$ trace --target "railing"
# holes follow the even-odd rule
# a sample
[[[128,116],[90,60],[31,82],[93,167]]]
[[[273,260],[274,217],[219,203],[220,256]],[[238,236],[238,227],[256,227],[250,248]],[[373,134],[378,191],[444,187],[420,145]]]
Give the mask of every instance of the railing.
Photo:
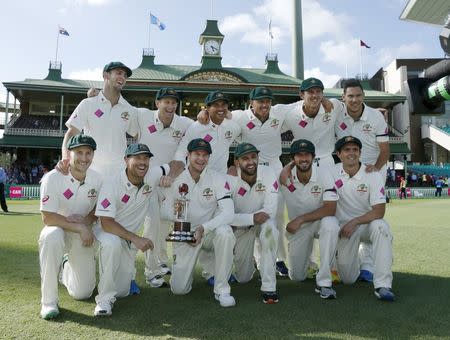
[[[154,49],[152,48],[144,48],[143,51],[143,56],[154,56]]]
[[[24,185],[16,184],[18,185],[14,185],[8,186],[6,188],[7,196],[11,199],[36,199],[40,197],[40,186],[38,185]]]
[[[65,131],[53,130],[40,129],[18,128],[9,128],[5,131],[7,135],[25,135],[36,136],[57,137],[63,137],[65,133]]]
[[[412,187],[410,188],[406,188],[407,197],[410,198],[431,198],[435,197],[436,188],[418,188]],[[400,198],[400,190],[397,188],[387,188],[386,193],[391,199],[395,199]],[[446,188],[442,188],[442,197],[446,197],[446,198],[450,197],[449,193],[450,189]]]
[[[49,64],[49,69],[57,70],[61,70],[62,69],[62,65],[61,61],[50,61]]]
[[[404,139],[404,137],[397,137],[389,136],[389,142],[395,144],[397,144],[405,142]]]
[[[266,63],[268,61],[278,61],[278,58],[276,53],[267,53],[265,59]]]

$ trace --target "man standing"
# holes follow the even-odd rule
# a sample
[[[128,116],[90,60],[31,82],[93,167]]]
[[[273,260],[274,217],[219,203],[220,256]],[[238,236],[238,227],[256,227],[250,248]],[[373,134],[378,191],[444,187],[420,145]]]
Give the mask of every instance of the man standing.
[[[335,216],[337,196],[332,177],[330,173],[333,169],[322,166],[314,168],[313,163],[315,155],[315,149],[314,144],[307,140],[301,139],[293,142],[290,151],[295,166],[291,170],[292,182],[287,186],[282,186],[281,191],[286,201],[290,221],[286,227],[289,246],[289,262],[290,268],[289,275],[292,280],[306,280],[314,238],[319,238],[320,258],[320,266],[316,278],[317,286],[315,290],[323,299],[336,299],[336,293],[332,287],[332,279],[331,266],[335,256],[339,230],[338,222]]]
[[[7,176],[5,171],[1,166],[0,169],[0,203],[2,210],[6,213],[8,212],[8,208],[6,203],[5,194],[5,186],[7,178]]]
[[[123,154],[127,146],[126,133],[135,136],[138,131],[137,116],[136,109],[129,104],[121,95],[121,91],[125,85],[128,78],[132,75],[132,70],[120,62],[111,62],[104,66],[103,73],[104,84],[102,91],[96,96],[84,99],[77,107],[66,123],[68,130],[64,137],[62,148],[62,161],[58,162],[60,167],[63,172],[67,172],[67,154],[66,143],[71,136],[78,134],[81,130],[90,135],[97,141],[98,147],[95,158],[92,164],[92,168],[102,173],[102,175],[112,175],[123,169]]]
[[[67,253],[62,269],[61,281],[67,288],[69,295],[78,300],[90,298],[94,289],[96,281],[94,251],[93,243],[95,239],[92,230],[92,224],[97,219],[93,214],[101,182],[101,175],[89,168],[93,159],[96,146],[94,139],[89,136],[80,134],[71,137],[67,145],[69,152],[69,173],[68,177],[55,170],[53,170],[43,177],[41,185],[41,195],[40,210],[45,226],[42,230],[39,239],[39,252],[41,283],[41,317],[45,319],[55,318],[59,314],[58,303],[58,275],[64,254]]]
[[[377,298],[386,301],[393,301],[395,296],[391,289],[392,285],[392,236],[389,225],[384,219],[385,207],[386,203],[384,185],[381,174],[374,171],[367,171],[365,165],[360,163],[362,142],[357,138],[349,135],[338,140],[336,144],[336,152],[342,163],[335,166],[335,187],[339,197],[336,214],[340,225],[337,265],[342,282],[352,285],[359,277],[359,264],[358,249],[361,241],[371,243],[373,247],[374,263],[374,273],[373,282]]]
[[[187,146],[188,156],[188,168],[176,178],[171,188],[164,190],[161,206],[161,214],[163,218],[173,220],[174,201],[179,197],[179,186],[187,187],[186,197],[190,202],[187,214],[195,235],[195,244],[173,243],[173,252],[174,260],[170,282],[172,293],[177,294],[186,294],[191,291],[195,266],[200,253],[205,251],[214,252],[214,268],[215,278],[214,289],[215,299],[224,307],[235,306],[235,300],[230,294],[230,287],[228,282],[233,262],[233,250],[236,240],[230,225],[234,215],[234,209],[230,194],[230,186],[225,176],[207,168],[209,158],[212,152],[209,142],[201,138],[190,140]]]
[[[229,176],[231,184],[235,213],[232,224],[236,240],[234,261],[236,277],[241,284],[251,280],[255,270],[253,253],[255,238],[258,237],[261,247],[261,255],[259,267],[261,278],[261,287],[263,302],[267,304],[277,303],[279,299],[276,290],[276,272],[275,268],[278,242],[278,232],[275,219],[276,216],[279,184],[274,172],[271,168],[263,165],[258,165],[258,149],[250,143],[241,143],[236,148],[234,155],[238,176]]]
[[[130,144],[125,151],[125,158],[126,168],[104,182],[101,188],[95,214],[100,220],[94,230],[99,246],[98,254],[99,262],[99,273],[98,294],[95,299],[97,304],[93,315],[100,316],[111,315],[113,305],[117,297],[128,296],[135,271],[135,256],[138,249],[144,252],[153,248],[152,240],[137,235],[145,217],[150,208],[151,197],[155,194],[160,178],[168,173],[170,168],[166,165],[149,169],[150,158],[152,154],[146,144]]]

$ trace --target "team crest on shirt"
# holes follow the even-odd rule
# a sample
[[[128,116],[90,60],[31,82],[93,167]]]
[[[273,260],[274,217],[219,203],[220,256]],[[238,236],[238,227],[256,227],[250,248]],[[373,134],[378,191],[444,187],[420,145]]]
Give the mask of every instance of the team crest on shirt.
[[[46,203],[49,199],[49,195],[45,195],[42,199],[41,201],[42,203]]]
[[[312,195],[316,197],[322,194],[322,189],[319,185],[315,185],[311,187],[310,192]]]
[[[152,187],[147,184],[146,183],[143,187],[142,192],[143,195],[146,195],[151,193],[152,191]]]
[[[122,120],[127,121],[129,120],[129,116],[130,116],[128,112],[123,112],[121,115]]]
[[[88,197],[89,199],[93,199],[97,198],[97,191],[94,189],[90,189],[88,192]]]
[[[204,189],[203,193],[203,197],[204,197],[208,200],[209,200],[213,197],[213,193],[214,194],[212,189],[211,188],[208,188]]]
[[[259,182],[256,184],[255,191],[258,192],[263,192],[267,189],[266,188],[263,183]]]
[[[280,123],[281,122],[277,119],[275,118],[270,122],[270,126],[273,128],[277,127]]]
[[[232,131],[226,131],[225,134],[225,139],[227,140],[231,140],[233,138],[233,134]]]
[[[323,116],[322,121],[325,123],[329,123],[327,122],[331,121],[331,114],[329,113],[325,113]]]
[[[368,132],[372,131],[373,128],[372,127],[369,123],[365,124],[363,126],[363,132]]]
[[[368,186],[366,184],[362,183],[363,184],[359,184],[357,187],[357,192],[362,193],[366,193],[368,190]]]
[[[180,130],[175,130],[172,132],[172,136],[175,140],[180,141],[183,136],[183,132]]]

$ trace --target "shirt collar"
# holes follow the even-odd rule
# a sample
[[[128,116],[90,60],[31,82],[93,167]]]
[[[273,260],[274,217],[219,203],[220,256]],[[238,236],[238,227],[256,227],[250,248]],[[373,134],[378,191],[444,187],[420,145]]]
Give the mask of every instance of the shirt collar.
[[[365,165],[361,163],[360,168],[358,171],[352,178],[354,178],[358,180],[362,179],[363,175],[365,171]],[[348,178],[350,178],[349,174],[345,171],[342,165],[341,164],[340,172],[341,176]]]
[[[104,94],[102,90],[101,90],[98,95],[101,102],[105,102],[105,101],[109,103],[111,102],[104,96]],[[123,105],[127,104],[126,100],[123,98],[121,94],[119,96],[118,104],[119,103]]]
[[[176,124],[179,118],[177,114],[175,112],[174,115],[170,125],[169,126],[169,127],[174,128],[176,127]],[[159,110],[156,110],[155,112],[154,119],[155,123],[160,124],[163,126],[163,122],[160,120],[159,115]]]
[[[308,182],[308,183],[317,181],[317,170],[313,162],[312,167],[312,171],[311,176]],[[291,175],[293,176],[294,180],[294,182],[299,182],[297,183],[302,184],[299,180],[299,179],[297,175],[297,169],[295,165],[291,171]]]

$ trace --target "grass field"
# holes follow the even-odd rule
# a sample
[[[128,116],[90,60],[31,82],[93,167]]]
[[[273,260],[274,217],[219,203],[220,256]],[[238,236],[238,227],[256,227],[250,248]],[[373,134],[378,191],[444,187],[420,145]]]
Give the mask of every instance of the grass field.
[[[39,318],[40,302],[40,287],[37,239],[42,226],[36,201],[8,202],[11,213],[0,217],[0,338],[73,339],[77,338],[132,339],[149,337],[170,338],[225,338],[234,339],[241,338],[366,339],[388,338],[393,339],[433,339],[450,338],[450,272],[449,265],[450,223],[449,214],[450,200],[396,200],[387,207],[387,219],[391,224],[394,236],[394,289],[397,300],[393,303],[384,303],[377,300],[370,284],[358,283],[352,286],[336,285],[338,300],[323,300],[313,294],[314,281],[300,283],[278,278],[278,290],[280,294],[280,303],[276,305],[264,305],[260,299],[258,278],[245,285],[234,284],[231,290],[237,301],[237,307],[225,309],[220,307],[213,298],[212,291],[197,273],[192,292],[186,296],[173,296],[168,289],[152,289],[145,286],[143,275],[143,256],[139,255],[137,280],[142,289],[141,295],[117,300],[111,318],[94,318],[93,311],[95,304],[93,298],[87,301],[73,301],[60,286],[60,317],[54,321],[45,321]]]

